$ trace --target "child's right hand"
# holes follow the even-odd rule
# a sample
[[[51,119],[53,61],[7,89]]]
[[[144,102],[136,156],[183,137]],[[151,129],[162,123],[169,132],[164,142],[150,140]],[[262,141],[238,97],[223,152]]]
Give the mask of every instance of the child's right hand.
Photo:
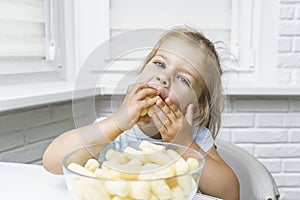
[[[114,115],[114,119],[117,126],[123,131],[127,130],[133,127],[139,120],[141,116],[141,111],[145,108],[149,107],[155,104],[158,98],[159,92],[153,88],[146,84],[140,83],[137,83],[130,85],[127,90],[126,95],[119,109]]]

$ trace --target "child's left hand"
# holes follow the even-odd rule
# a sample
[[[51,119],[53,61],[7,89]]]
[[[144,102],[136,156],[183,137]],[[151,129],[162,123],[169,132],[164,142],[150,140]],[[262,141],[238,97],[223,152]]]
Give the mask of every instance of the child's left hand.
[[[183,114],[176,104],[174,104],[171,100],[167,98],[164,102],[162,99],[157,100],[156,104],[153,108],[153,113],[152,118],[153,122],[158,129],[161,135],[163,141],[168,142],[175,143],[183,145],[188,146],[192,143],[193,139],[192,133],[193,111],[193,104],[188,104],[185,116]]]

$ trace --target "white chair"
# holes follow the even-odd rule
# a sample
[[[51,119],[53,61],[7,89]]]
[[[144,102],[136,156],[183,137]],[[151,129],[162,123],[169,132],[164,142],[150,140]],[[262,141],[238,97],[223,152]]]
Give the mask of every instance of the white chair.
[[[233,170],[236,174],[238,178],[240,185],[240,200],[275,200],[279,199],[279,192],[274,180],[272,176],[268,170],[253,156],[249,153],[241,148],[235,145],[225,141],[221,140],[216,141],[217,150],[220,155],[225,161]]]

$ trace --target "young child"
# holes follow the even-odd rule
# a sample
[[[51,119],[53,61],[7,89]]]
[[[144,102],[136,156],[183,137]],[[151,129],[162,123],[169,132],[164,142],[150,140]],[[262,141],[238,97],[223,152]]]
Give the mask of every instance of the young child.
[[[53,173],[62,173],[62,159],[69,152],[84,145],[89,144],[117,140],[121,141],[150,139],[180,144],[191,147],[205,155],[205,164],[200,181],[199,188],[201,192],[224,199],[239,199],[239,183],[234,173],[218,154],[214,145],[214,139],[217,135],[220,127],[221,114],[223,106],[221,77],[222,73],[218,56],[213,44],[199,32],[188,27],[178,27],[168,31],[163,35],[154,48],[146,58],[140,74],[135,83],[129,86],[125,97],[119,109],[111,116],[99,122],[84,127],[69,131],[59,136],[52,142],[44,153],[43,164],[46,169]],[[145,109],[150,108],[151,112],[145,115]],[[85,138],[83,143],[79,133]]]

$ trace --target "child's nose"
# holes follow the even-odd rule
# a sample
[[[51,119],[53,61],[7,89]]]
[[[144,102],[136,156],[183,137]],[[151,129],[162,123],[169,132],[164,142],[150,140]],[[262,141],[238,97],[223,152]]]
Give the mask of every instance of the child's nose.
[[[162,74],[158,75],[157,75],[155,79],[155,81],[164,86],[164,87],[168,87],[169,86],[169,82],[167,78],[168,77],[166,77]]]

